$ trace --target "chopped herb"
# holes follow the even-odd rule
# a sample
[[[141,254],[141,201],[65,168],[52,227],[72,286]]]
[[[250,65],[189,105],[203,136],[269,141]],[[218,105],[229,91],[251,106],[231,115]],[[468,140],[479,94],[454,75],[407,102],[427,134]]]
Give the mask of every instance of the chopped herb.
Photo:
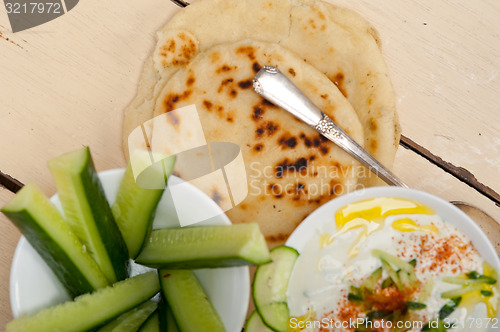
[[[348,296],[348,300],[352,302],[358,302],[363,301],[363,298],[353,293],[349,293]]]
[[[413,259],[408,262],[411,266],[416,267],[417,261],[415,258]]]
[[[426,304],[418,302],[409,301],[405,304],[407,305],[407,309],[412,310],[419,310],[423,309],[427,307]]]
[[[460,297],[455,297],[457,298],[453,298],[449,301],[440,309],[439,314],[439,319],[443,319],[449,316],[458,306],[462,298]]]
[[[390,314],[391,313],[386,311],[380,310],[374,310],[369,312],[368,312],[366,316],[368,320],[375,320],[385,318],[389,316]]]
[[[350,287],[350,292],[348,295],[348,300],[351,301],[363,301],[363,296],[360,288],[353,286]]]
[[[466,274],[466,276],[470,279],[478,279],[481,275],[476,271],[472,271]]]
[[[483,296],[489,297],[493,295],[493,292],[488,290],[482,290],[480,291]]]
[[[493,278],[488,276],[482,275],[477,280],[487,284],[492,284],[490,285],[496,284],[497,280]]]

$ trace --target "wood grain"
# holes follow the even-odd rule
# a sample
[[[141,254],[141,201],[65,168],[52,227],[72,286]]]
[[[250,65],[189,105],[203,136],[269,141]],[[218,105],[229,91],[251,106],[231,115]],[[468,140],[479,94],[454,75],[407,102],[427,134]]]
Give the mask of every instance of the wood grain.
[[[496,204],[500,207],[500,194],[498,193],[488,186],[478,181],[474,174],[462,167],[458,167],[434,154],[430,151],[402,134],[400,145],[405,148],[412,151],[449,174],[473,188],[483,195],[492,200]]]
[[[19,239],[20,234],[16,227],[2,214],[0,212],[0,294],[0,330],[4,329],[5,326],[8,321],[12,320],[12,314],[10,305],[9,286],[9,280],[10,270],[15,248]],[[0,207],[4,205],[7,201],[13,197],[13,194],[5,188],[0,187]]]
[[[500,207],[492,201],[468,185],[454,177],[440,168],[408,149],[400,148],[397,153],[394,171],[409,187],[424,191],[435,195],[449,201],[460,201],[467,202],[485,211],[498,222],[500,222]],[[496,237],[500,237],[499,233]]]
[[[90,0],[80,2],[73,10],[55,20],[34,28],[13,34],[7,30],[8,24],[4,11],[0,9],[0,31],[16,45],[0,38],[0,52],[2,60],[0,64],[0,167],[3,172],[25,183],[36,182],[49,196],[55,192],[55,185],[51,178],[46,164],[51,158],[86,145],[90,146],[98,170],[123,167],[125,163],[121,150],[122,111],[136,93],[136,88],[143,63],[155,41],[155,33],[178,7],[169,1],[155,0],[123,2],[119,0],[105,1]]]

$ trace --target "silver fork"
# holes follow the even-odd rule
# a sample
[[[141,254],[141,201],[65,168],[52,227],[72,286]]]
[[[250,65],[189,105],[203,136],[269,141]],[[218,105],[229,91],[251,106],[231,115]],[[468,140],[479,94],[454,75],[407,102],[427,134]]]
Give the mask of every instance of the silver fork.
[[[253,81],[254,90],[263,97],[276,105],[281,107],[315,129],[324,136],[350,154],[366,166],[374,173],[387,183],[391,185],[407,187],[404,183],[360,145],[355,141],[330,118],[317,107],[282,73],[275,66],[265,66],[258,72]]]

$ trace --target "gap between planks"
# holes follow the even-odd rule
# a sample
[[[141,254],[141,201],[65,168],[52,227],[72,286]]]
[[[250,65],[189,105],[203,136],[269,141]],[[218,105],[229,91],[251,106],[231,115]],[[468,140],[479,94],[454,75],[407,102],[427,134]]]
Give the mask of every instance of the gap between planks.
[[[456,166],[451,163],[444,160],[440,157],[434,154],[424,147],[402,134],[400,142],[400,145],[405,148],[414,152],[459,180],[465,183],[494,202],[498,206],[500,207],[500,194],[491,188],[477,180],[477,178],[468,170],[462,167]]]

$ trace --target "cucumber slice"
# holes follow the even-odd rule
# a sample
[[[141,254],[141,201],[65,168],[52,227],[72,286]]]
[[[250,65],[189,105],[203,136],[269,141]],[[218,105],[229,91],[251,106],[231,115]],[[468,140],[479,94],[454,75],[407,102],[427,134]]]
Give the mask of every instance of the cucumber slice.
[[[160,290],[157,274],[153,271],[115,283],[113,286],[104,287],[92,293],[82,295],[71,301],[52,307],[45,309],[30,317],[24,316],[8,323],[6,327],[7,332],[18,332],[32,331],[43,332],[66,331],[86,331],[98,327],[125,312],[148,300]]]
[[[149,235],[157,206],[165,189],[146,189],[141,187],[137,184],[133,172],[132,165],[130,162],[127,167],[119,188],[115,203],[112,207],[112,211],[118,226],[124,239],[128,249],[129,257],[135,259],[139,253],[146,239]],[[172,173],[175,162],[175,158],[168,158],[163,161],[166,179]]]
[[[155,268],[190,269],[224,267],[253,264],[260,265],[270,261],[269,251],[265,240],[256,223],[225,226],[211,226],[176,228],[153,230],[143,249],[135,261],[143,265]]]
[[[159,323],[159,316],[158,311],[157,311],[153,313],[139,329],[138,331],[141,332],[160,332]]]
[[[122,314],[96,331],[100,332],[136,332],[141,326],[157,308],[158,304],[152,301],[148,301],[131,310]]]
[[[84,249],[83,245],[63,218],[57,209],[35,184],[27,184],[18,192],[14,198],[3,207],[2,211],[20,230],[29,242],[52,270],[72,298],[108,285],[108,281],[95,262]]]
[[[194,274],[191,270],[171,270],[163,269],[158,271],[163,295],[172,311],[174,317],[178,327],[181,332],[189,332],[193,331],[202,332],[221,332],[226,330],[218,314],[208,298],[203,288]]]
[[[285,246],[280,246],[271,250],[270,254],[273,262],[258,267],[255,273],[254,280],[252,286],[252,294],[256,309],[260,316],[264,324],[274,331],[281,331],[286,332],[289,328],[289,313],[286,294],[288,286],[288,282],[296,260],[299,255],[295,249]]]
[[[120,232],[116,224],[110,207],[106,198],[100,181],[96,173],[90,153],[89,148],[85,148],[65,154],[50,161],[49,168],[56,182],[58,193],[66,219],[108,279],[110,283],[125,279],[128,275],[128,265],[129,261],[127,249]]]
[[[258,311],[253,311],[252,313],[247,320],[244,329],[245,332],[272,332],[274,331],[270,329],[263,323],[261,318],[257,312]]]

